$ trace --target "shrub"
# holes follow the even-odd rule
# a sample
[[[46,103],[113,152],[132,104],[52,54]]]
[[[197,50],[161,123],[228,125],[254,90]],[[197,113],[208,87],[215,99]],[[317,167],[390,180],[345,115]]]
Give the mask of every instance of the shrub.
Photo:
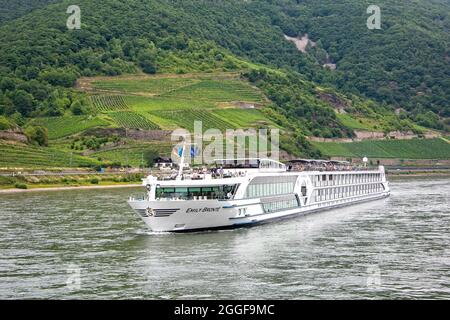
[[[29,126],[25,131],[25,133],[30,143],[41,146],[48,146],[48,132],[47,128],[39,126]]]
[[[14,178],[10,177],[8,177],[0,176],[0,185],[10,185],[14,183]]]
[[[146,150],[143,156],[146,163],[148,167],[153,167],[156,159],[159,155],[156,151],[152,150]]]
[[[2,116],[0,116],[0,130],[7,130],[11,128],[11,125],[8,119]]]
[[[51,70],[47,70],[40,73],[40,79],[47,82],[52,85],[57,86],[61,86],[69,88],[73,86],[74,85],[77,78],[77,75],[71,71],[62,69],[55,69]]]
[[[90,181],[91,184],[99,184],[99,179],[97,178],[92,178]]]
[[[13,186],[15,186],[15,188],[20,189],[28,189],[28,186],[25,184],[21,183],[17,183]]]
[[[85,113],[83,106],[80,101],[77,100],[72,103],[70,108],[73,115],[81,115]]]

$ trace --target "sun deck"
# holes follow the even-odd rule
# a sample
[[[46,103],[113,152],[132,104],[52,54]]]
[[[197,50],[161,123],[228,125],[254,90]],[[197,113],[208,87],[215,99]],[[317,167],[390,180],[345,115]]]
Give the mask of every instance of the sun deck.
[[[294,173],[305,172],[312,173],[323,172],[336,173],[354,171],[363,171],[371,172],[378,171],[378,167],[355,166],[345,161],[337,161],[305,159],[291,160],[286,164],[270,159],[221,159],[215,160],[214,166],[208,167],[196,167],[182,170],[182,172],[173,170],[172,172],[163,171],[157,176],[158,180],[165,184],[170,184],[174,181],[189,181],[189,184],[204,184],[205,181],[211,181],[215,185],[220,184],[222,179],[231,179],[244,178],[251,175],[270,173]],[[195,181],[202,181],[198,183]],[[180,185],[178,183],[173,185]]]

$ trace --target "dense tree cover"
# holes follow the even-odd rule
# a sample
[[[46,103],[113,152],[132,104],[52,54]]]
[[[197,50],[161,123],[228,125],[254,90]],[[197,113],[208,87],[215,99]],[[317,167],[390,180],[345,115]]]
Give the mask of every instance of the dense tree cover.
[[[274,103],[274,108],[288,119],[305,134],[328,138],[337,137],[350,137],[354,134],[348,129],[337,119],[336,114],[331,106],[318,98],[316,92],[316,87],[311,83],[304,81],[299,81],[299,78],[293,74],[281,75],[269,72],[265,70],[253,70],[243,75],[263,90],[268,98]]]
[[[77,5],[81,7],[82,30],[68,30],[66,9],[73,2],[61,1],[0,26],[0,112],[20,122],[21,117],[59,115],[69,112],[79,114],[86,108],[83,98],[68,90],[79,76],[114,75],[142,70],[148,73],[164,71],[179,72],[240,69],[239,62],[232,54],[256,63],[266,64],[299,72],[304,79],[329,86],[335,86],[348,93],[365,95],[391,108],[402,107],[410,111],[406,116],[424,125],[442,128],[436,115],[449,116],[450,87],[449,20],[448,2],[440,1],[379,0],[383,12],[382,30],[367,30],[366,25],[368,1],[352,0],[255,0],[251,1],[231,0],[227,1],[167,0],[110,0],[98,1],[78,0]],[[309,88],[301,88],[302,82],[292,79],[273,88],[266,87],[278,108],[286,108],[285,112],[291,117],[297,117],[307,131],[324,136],[346,136],[350,134],[334,117],[330,108],[301,94]],[[294,36],[308,32],[317,45],[309,54],[300,54],[293,44],[286,41],[282,34]],[[338,65],[338,71],[331,71],[321,66],[327,55]],[[287,94],[286,100],[272,91],[278,90]],[[297,94],[289,93],[292,88]],[[310,124],[308,117],[313,117]]]
[[[338,119],[335,108],[339,108],[354,116],[371,120],[380,124],[377,130],[386,132],[395,131],[412,131],[418,134],[422,133],[407,116],[404,112],[397,116],[385,105],[381,105],[371,100],[363,99],[356,95],[340,93],[331,88],[319,87],[313,82],[301,79],[300,75],[291,72],[282,74],[265,69],[253,70],[243,73],[244,77],[257,86],[274,102],[273,109],[277,112],[273,113],[266,110],[271,118],[278,119],[279,125],[284,126],[286,122],[298,128],[303,135],[327,138],[340,138],[355,137],[354,132]],[[433,113],[429,111],[425,118],[433,116],[438,117]],[[280,120],[279,115],[283,115]],[[287,119],[285,122],[283,117]]]
[[[423,124],[442,129],[442,125],[428,112],[427,121],[423,121],[423,115],[427,110],[444,117],[450,117],[450,1],[394,0],[382,0],[375,2],[381,9],[381,30],[369,30],[366,26],[367,15],[366,10],[374,1],[362,0],[294,0],[280,2],[279,21],[291,21],[291,25],[279,24],[285,32],[291,32],[292,28],[297,32],[308,33],[312,40],[319,41],[322,48],[327,51],[332,61],[337,64],[337,72],[333,75],[317,73],[310,78],[318,82],[332,83],[347,92],[360,93],[381,102],[410,111],[409,117]]]
[[[143,1],[130,1],[124,4],[119,1],[107,1],[101,4],[88,1],[78,1],[82,11],[82,30],[67,30],[66,25],[66,10],[68,2],[51,6],[6,24],[0,31],[4,41],[0,44],[1,77],[0,84],[0,114],[18,117],[53,116],[61,115],[69,110],[76,115],[86,112],[87,107],[81,97],[63,88],[71,88],[79,76],[108,75],[112,76],[124,73],[134,73],[140,69],[148,74],[159,71],[183,73],[193,71],[232,70],[239,68],[240,61],[210,41],[190,39],[182,31],[182,25],[170,32],[166,31],[168,23],[155,18],[160,14],[169,11],[169,4],[147,3]],[[153,13],[150,17],[141,16],[146,12]],[[23,30],[18,38],[15,30]],[[140,5],[140,10],[135,10],[134,5]],[[127,13],[127,19],[123,19],[123,13]],[[128,12],[137,16],[129,17]],[[176,25],[175,16],[172,23]]]
[[[9,0],[0,0],[0,23],[17,18],[35,9],[43,7],[48,4],[58,1],[59,0],[13,0],[15,1]]]

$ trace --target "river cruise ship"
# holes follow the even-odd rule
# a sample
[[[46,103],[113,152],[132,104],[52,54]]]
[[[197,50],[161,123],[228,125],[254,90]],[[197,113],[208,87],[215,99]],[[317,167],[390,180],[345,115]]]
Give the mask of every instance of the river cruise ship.
[[[186,232],[243,227],[247,227],[282,219],[384,198],[391,194],[384,167],[372,168],[356,168],[344,163],[319,160],[301,160],[292,162],[287,165],[271,159],[249,159],[243,160],[216,160],[215,168],[197,172],[185,173],[181,170],[174,177],[158,178],[150,175],[142,181],[147,193],[140,197],[130,197],[128,202],[152,231],[159,232]]]

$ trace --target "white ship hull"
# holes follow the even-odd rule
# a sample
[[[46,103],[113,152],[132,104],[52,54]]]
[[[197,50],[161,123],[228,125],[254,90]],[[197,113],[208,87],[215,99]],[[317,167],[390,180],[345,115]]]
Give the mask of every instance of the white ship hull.
[[[291,209],[273,213],[262,213],[256,204],[253,212],[251,212],[245,217],[239,217],[237,209],[234,207],[228,208],[233,205],[216,201],[207,201],[199,203],[195,206],[184,203],[178,203],[171,202],[164,204],[147,201],[129,201],[130,206],[137,212],[149,229],[155,232],[195,232],[207,230],[216,230],[249,227],[279,220],[286,219],[308,214],[357,204],[370,201],[379,200],[388,197],[389,193],[382,193],[350,199],[344,202],[326,206],[319,207],[314,205],[302,208]],[[152,207],[161,212],[165,210],[174,211],[174,213],[164,217],[158,216],[148,217],[145,212],[147,207]],[[215,213],[198,213],[190,215],[186,211],[191,208],[196,208],[200,209],[214,207],[221,208]]]
[[[184,186],[216,185],[235,184],[239,186],[233,197],[229,199],[210,199],[206,200],[192,199],[186,200],[160,199],[154,194],[149,194],[146,199],[138,200],[130,198],[129,205],[135,210],[150,229],[156,232],[187,232],[207,230],[247,227],[315,212],[386,198],[390,193],[382,166],[379,171],[298,172],[294,173],[288,172],[275,174],[271,173],[247,173],[245,177],[196,181],[178,181],[170,182],[162,181],[157,184],[171,187]],[[274,179],[285,179],[293,181],[293,189],[284,194],[268,195],[261,197],[255,197],[247,190],[253,181],[257,180],[270,182]],[[258,186],[263,185],[260,181]]]

